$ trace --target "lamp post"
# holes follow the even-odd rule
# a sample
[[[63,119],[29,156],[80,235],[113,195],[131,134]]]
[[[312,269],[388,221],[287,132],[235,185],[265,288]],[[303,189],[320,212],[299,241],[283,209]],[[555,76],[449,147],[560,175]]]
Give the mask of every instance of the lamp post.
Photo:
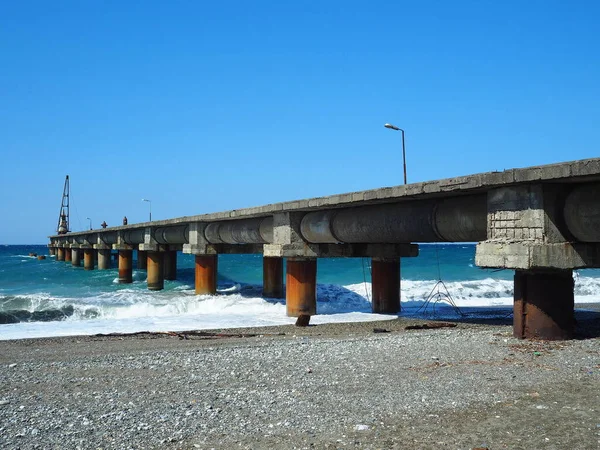
[[[152,203],[150,199],[142,199],[143,202],[148,202],[149,204],[149,219],[150,223],[152,221],[152,217],[151,206]]]
[[[92,226],[92,222],[91,218],[87,217],[86,218],[88,221],[89,219],[89,229],[92,230],[93,230]]]
[[[403,158],[404,180],[404,184],[407,184],[406,162],[405,153],[405,134],[404,130],[391,124],[387,123],[383,126],[385,127],[396,131],[401,131],[402,135],[402,148]]]

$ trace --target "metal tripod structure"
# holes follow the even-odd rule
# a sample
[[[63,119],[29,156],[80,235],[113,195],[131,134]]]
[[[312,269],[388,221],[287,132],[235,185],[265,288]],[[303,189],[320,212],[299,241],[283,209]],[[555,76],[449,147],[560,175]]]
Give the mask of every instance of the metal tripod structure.
[[[66,175],[61,203],[61,206],[58,219],[57,230],[57,234],[65,234],[70,231],[69,226],[69,198],[70,190],[69,181],[69,177],[70,176]]]

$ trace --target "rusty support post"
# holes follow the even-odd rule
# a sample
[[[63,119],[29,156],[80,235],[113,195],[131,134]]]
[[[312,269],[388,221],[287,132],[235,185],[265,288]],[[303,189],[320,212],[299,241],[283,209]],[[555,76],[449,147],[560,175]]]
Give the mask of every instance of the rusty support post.
[[[371,265],[372,291],[372,312],[384,314],[397,314],[400,310],[400,258],[386,259],[372,258]]]
[[[540,271],[530,271],[516,270],[514,278],[514,306],[513,333],[515,337],[526,339],[537,339],[560,340],[573,338],[575,320],[574,315],[574,285],[572,270]]]
[[[166,251],[164,254],[164,276],[165,280],[176,280],[177,264],[177,251]]]
[[[137,269],[142,270],[146,270],[147,268],[147,252],[145,251],[139,251],[138,249],[137,254]]]
[[[81,266],[81,253],[79,249],[75,248],[74,248],[72,249],[71,250],[71,262],[72,266],[79,267]]]
[[[95,266],[95,250],[92,248],[85,248],[84,251],[84,269],[87,270],[93,270]]]
[[[307,315],[311,316],[316,314],[316,287],[317,259],[298,259],[288,258],[286,268],[286,303],[287,315],[291,317],[297,317],[301,315]]]
[[[132,250],[118,250],[118,264],[119,276],[118,280],[119,284],[127,284],[132,283]]]
[[[279,257],[263,257],[263,296],[267,298],[283,298],[284,294],[283,289],[283,258]]]
[[[218,255],[195,255],[195,292],[197,295],[208,294],[212,295],[216,294],[217,282]]]
[[[147,285],[148,289],[153,291],[160,290],[164,289],[164,252],[154,251],[148,251],[147,256],[148,256],[147,265]]]
[[[98,256],[98,269],[103,270],[109,269],[110,267],[110,262],[111,250],[109,249],[99,249],[97,250]]]
[[[65,248],[65,256],[64,261],[67,262],[71,262],[72,260],[72,253],[70,248]]]
[[[57,247],[57,255],[56,260],[59,261],[64,261],[65,259],[65,248],[63,247]]]

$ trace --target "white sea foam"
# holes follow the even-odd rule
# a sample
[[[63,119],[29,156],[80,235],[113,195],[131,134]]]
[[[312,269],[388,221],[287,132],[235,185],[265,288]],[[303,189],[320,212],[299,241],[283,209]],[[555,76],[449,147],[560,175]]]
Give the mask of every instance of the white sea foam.
[[[177,331],[193,329],[227,328],[289,324],[294,323],[295,319],[287,317],[284,299],[262,299],[260,286],[236,285],[221,290],[222,294],[214,296],[196,296],[190,286],[179,286],[175,289],[155,292],[129,287],[84,298],[55,298],[46,293],[20,296],[19,300],[27,299],[29,303],[26,308],[29,312],[50,309],[59,309],[71,304],[74,309],[73,315],[63,321],[45,322],[26,322],[0,326],[0,340],[20,338],[122,332],[149,331]],[[320,284],[317,288],[317,309],[319,314],[311,319],[311,323],[369,321],[389,319],[389,316],[370,313],[371,283],[360,283],[346,286]],[[435,290],[433,303],[448,304],[450,297],[455,305],[462,308],[475,307],[510,307],[512,303],[512,281],[488,278],[483,280],[449,282]],[[402,280],[401,293],[404,314],[410,314],[422,306],[436,284],[435,280],[425,281]],[[600,278],[576,277],[575,296],[577,303],[600,302]]]

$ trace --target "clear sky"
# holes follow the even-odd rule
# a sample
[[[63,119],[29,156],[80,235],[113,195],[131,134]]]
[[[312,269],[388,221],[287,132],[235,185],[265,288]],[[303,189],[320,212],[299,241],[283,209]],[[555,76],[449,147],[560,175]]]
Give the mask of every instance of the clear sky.
[[[0,1],[0,244],[47,243],[46,236],[55,233],[65,174],[71,177],[71,228],[76,231],[86,228],[89,216],[95,229],[103,220],[117,226],[125,214],[131,223],[147,220],[149,205],[140,199],[151,198],[153,218],[163,219],[400,184],[402,180],[401,133],[383,128],[386,121],[405,129],[409,182],[599,156],[600,81],[600,3],[595,1],[224,1]]]

